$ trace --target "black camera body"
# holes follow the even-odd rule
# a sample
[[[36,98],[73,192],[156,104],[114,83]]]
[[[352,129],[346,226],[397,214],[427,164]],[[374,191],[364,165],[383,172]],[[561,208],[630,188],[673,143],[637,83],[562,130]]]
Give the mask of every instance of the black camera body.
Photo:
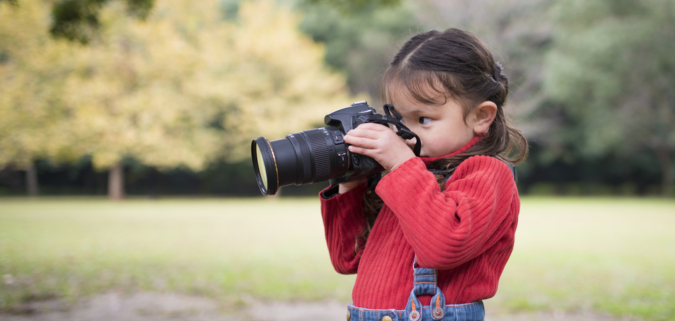
[[[328,126],[336,128],[340,130],[340,134],[335,134],[335,143],[341,142],[344,146],[344,142],[341,137],[351,130],[373,118],[373,115],[379,115],[372,107],[368,105],[365,100],[360,102],[356,102],[350,106],[333,112],[325,116],[324,123]],[[360,154],[347,152],[349,162],[348,163],[347,170],[342,177],[338,178],[334,181],[343,182],[362,179],[372,174],[384,170],[373,158]]]
[[[379,114],[370,106],[364,100],[333,112],[325,116],[324,121],[327,127],[312,129],[288,135],[283,139],[269,141],[263,137],[253,140],[251,146],[253,163],[257,181],[263,195],[274,195],[279,187],[292,184],[300,185],[325,181],[330,179],[332,184],[363,179],[384,169],[371,157],[349,152],[343,138],[346,133],[361,124],[386,117]]]

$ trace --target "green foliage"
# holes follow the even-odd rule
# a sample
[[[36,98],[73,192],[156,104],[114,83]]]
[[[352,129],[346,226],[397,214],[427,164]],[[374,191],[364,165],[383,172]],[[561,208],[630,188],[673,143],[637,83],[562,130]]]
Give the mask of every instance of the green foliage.
[[[346,14],[358,12],[366,10],[373,10],[388,7],[398,6],[401,2],[401,0],[300,0],[311,6],[316,6],[327,5],[332,7]]]
[[[300,29],[311,36],[314,40],[325,44],[326,48],[325,60],[327,64],[346,74],[349,86],[352,92],[367,92],[372,97],[377,97],[379,93],[379,82],[381,75],[402,43],[420,28],[414,16],[413,7],[408,3],[383,7],[376,10],[371,9],[357,10],[346,13],[339,10],[332,4],[318,2],[310,4],[300,4],[298,8],[304,15],[304,19],[300,25]]]
[[[54,19],[50,31],[55,37],[63,37],[70,40],[76,40],[86,44],[91,37],[94,30],[99,27],[98,12],[105,0],[63,0],[54,4],[52,10],[52,15]]]
[[[57,37],[62,37],[72,41],[78,41],[84,44],[88,43],[93,37],[96,37],[100,24],[99,16],[102,8],[110,0],[60,0],[52,6],[52,23],[50,29],[51,34]],[[132,16],[142,19],[146,18],[153,6],[155,0],[125,0],[127,8],[127,13]]]
[[[557,101],[563,104],[574,126],[566,130],[570,145],[578,147],[581,153],[593,157],[614,153],[628,157],[636,153],[649,153],[659,160],[663,176],[664,194],[673,183],[673,153],[675,149],[675,110],[675,93],[672,89],[675,79],[675,56],[671,54],[675,48],[675,5],[668,1],[606,1],[590,2],[580,1],[568,1],[555,7],[552,12],[556,15],[558,28],[554,46],[546,58],[547,75],[545,81],[546,91]]]

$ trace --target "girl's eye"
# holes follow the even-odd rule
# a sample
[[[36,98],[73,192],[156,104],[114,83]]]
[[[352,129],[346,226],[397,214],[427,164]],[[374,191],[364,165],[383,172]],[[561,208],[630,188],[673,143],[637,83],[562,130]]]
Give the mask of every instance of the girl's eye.
[[[419,123],[423,125],[426,125],[430,123],[431,121],[432,120],[428,117],[420,117],[419,119]]]

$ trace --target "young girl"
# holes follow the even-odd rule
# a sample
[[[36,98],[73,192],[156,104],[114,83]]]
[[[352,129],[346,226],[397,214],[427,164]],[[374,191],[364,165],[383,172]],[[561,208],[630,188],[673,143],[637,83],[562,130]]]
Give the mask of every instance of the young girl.
[[[350,151],[374,158],[387,172],[378,183],[374,180],[350,182],[332,186],[321,192],[322,215],[332,264],[339,273],[350,274],[358,272],[347,316],[347,321],[368,320],[378,321],[407,320],[483,320],[485,315],[482,301],[495,295],[500,276],[513,248],[520,203],[513,172],[507,163],[518,163],[527,156],[527,142],[520,132],[508,124],[503,109],[508,91],[508,82],[486,45],[470,33],[450,28],[444,32],[432,31],[416,35],[403,45],[383,77],[383,97],[402,117],[402,122],[421,139],[421,156],[416,158],[410,147],[416,142],[403,140],[387,127],[370,123],[362,124],[344,136]]]

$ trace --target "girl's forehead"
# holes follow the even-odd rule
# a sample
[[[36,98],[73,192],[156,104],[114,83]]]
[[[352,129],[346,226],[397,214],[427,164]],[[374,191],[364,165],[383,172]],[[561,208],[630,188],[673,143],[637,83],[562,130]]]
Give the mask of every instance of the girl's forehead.
[[[398,82],[394,82],[387,87],[388,90],[387,97],[389,101],[396,109],[406,110],[411,109],[431,109],[446,104],[449,98],[445,92],[440,91],[438,87],[423,83],[412,86]]]

